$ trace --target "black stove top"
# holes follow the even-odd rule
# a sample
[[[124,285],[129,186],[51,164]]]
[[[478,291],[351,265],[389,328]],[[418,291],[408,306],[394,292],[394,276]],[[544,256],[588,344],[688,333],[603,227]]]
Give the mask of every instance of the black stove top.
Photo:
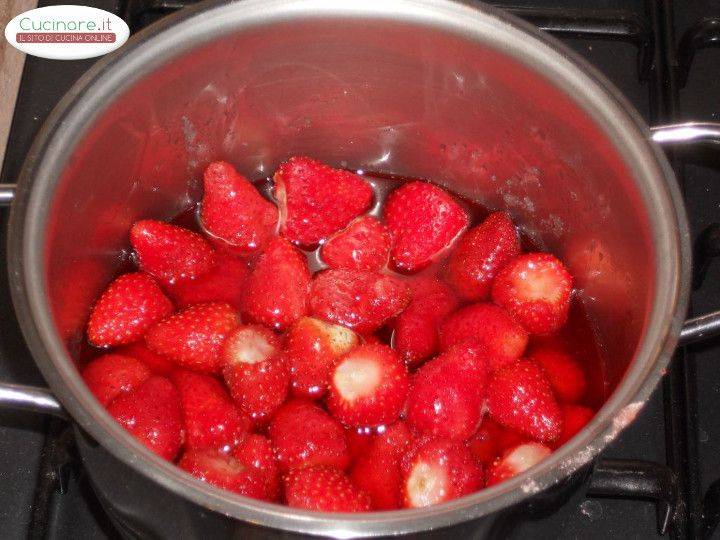
[[[720,351],[720,339],[713,339],[678,352],[669,372],[637,419],[600,457],[614,471],[627,470],[620,478],[597,470],[588,486],[609,496],[590,499],[584,486],[561,507],[520,519],[497,533],[500,538],[652,538],[664,534],[676,538],[706,538],[712,536],[720,515],[720,376],[716,364]],[[715,0],[592,0],[514,0],[510,6],[517,14],[562,39],[609,77],[652,125],[677,120],[720,120],[720,51],[711,47],[720,45],[720,4]],[[22,413],[0,412],[0,529],[4,538],[117,538],[121,537],[99,504],[74,453],[71,435],[63,422]],[[693,313],[702,313],[720,307],[720,263],[711,263],[711,256],[720,253],[720,156],[696,150],[673,157],[673,164],[684,190],[700,268],[692,301]],[[93,61],[52,61],[27,57],[0,183],[13,183],[36,131],[56,102]],[[0,379],[26,384],[44,383],[24,345],[11,308],[6,274],[0,271]],[[81,3],[104,9],[124,17],[134,31],[193,1],[187,0],[85,0]],[[0,209],[0,234],[7,225],[6,209]],[[40,0],[42,6],[67,2]],[[0,257],[4,257],[4,244],[0,246]]]

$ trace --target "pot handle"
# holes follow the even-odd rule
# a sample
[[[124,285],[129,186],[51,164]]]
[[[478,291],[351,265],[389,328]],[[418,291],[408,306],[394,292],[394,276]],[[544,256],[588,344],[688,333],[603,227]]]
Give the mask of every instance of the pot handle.
[[[30,386],[5,383],[0,383],[0,410],[15,410],[35,412],[39,413],[52,415],[63,419],[67,419],[68,415],[62,406],[49,389]]]

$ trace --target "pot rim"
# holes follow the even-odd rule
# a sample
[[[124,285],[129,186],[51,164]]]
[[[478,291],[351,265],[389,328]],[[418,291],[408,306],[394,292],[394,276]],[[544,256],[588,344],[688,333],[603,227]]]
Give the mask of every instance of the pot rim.
[[[555,484],[587,464],[631,422],[659,381],[675,347],[688,303],[690,276],[690,240],[683,202],[672,171],[663,153],[651,142],[649,128],[622,95],[602,75],[563,44],[529,24],[491,6],[443,0],[350,0],[340,3],[330,0],[248,0],[228,3],[216,0],[180,11],[134,35],[123,48],[99,61],[73,86],[44,123],[24,163],[11,215],[8,236],[8,261],[12,297],[20,324],[34,359],[56,395],[77,422],[117,458],[174,493],[227,516],[278,529],[336,537],[392,535],[433,529],[481,517],[515,504]],[[196,46],[242,28],[299,18],[311,19],[321,17],[351,17],[382,20],[395,19],[431,26],[494,44],[516,60],[549,77],[600,125],[634,176],[650,218],[657,272],[653,304],[645,335],[624,378],[593,419],[580,433],[542,462],[509,481],[449,502],[424,509],[356,514],[309,512],[247,498],[207,485],[152,453],[119,426],[87,390],[53,325],[46,294],[43,258],[47,212],[55,185],[70,154],[104,106],[154,68]]]

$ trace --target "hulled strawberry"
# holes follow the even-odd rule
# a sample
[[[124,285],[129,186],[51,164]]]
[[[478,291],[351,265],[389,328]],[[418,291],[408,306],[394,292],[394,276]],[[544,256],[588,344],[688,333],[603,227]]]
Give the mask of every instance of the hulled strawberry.
[[[520,256],[507,263],[498,273],[492,287],[492,298],[494,302],[507,310],[529,333],[542,335],[554,333],[565,324],[568,315],[573,284],[572,277],[561,261],[548,253],[530,253]]]
[[[106,406],[119,395],[130,391],[140,385],[151,376],[151,372],[144,364],[132,357],[119,354],[107,354],[99,357],[90,362],[82,371],[82,376],[89,389],[102,405]]]
[[[346,228],[330,237],[321,249],[321,257],[330,268],[340,268],[356,270],[378,271],[387,264],[391,245],[391,241],[389,232],[384,224],[371,216],[361,216],[349,224]]]
[[[260,473],[253,468],[245,465],[233,457],[215,450],[203,449],[188,449],[178,463],[179,467],[203,481],[216,486],[239,494],[244,496],[262,500],[267,498],[265,482]]]
[[[214,162],[209,164],[204,173],[204,191],[201,210],[201,218],[204,229],[209,233],[223,242],[242,252],[251,253],[263,247],[275,231],[278,223],[278,211],[274,205],[262,197],[248,179],[238,173],[233,166],[225,162]]]
[[[570,404],[566,404],[562,406],[563,418],[563,429],[559,438],[553,444],[553,448],[558,448],[575,436],[585,425],[589,423],[595,415],[595,411],[587,407]]]
[[[152,351],[146,346],[144,342],[136,342],[122,347],[114,351],[118,354],[132,357],[140,361],[149,369],[152,374],[164,376],[168,375],[177,368],[176,364],[168,358]]]
[[[467,446],[476,458],[485,465],[490,465],[507,449],[520,445],[527,441],[526,437],[499,425],[490,418],[486,416],[477,432],[470,437],[467,441]]]
[[[151,326],[172,313],[173,305],[153,279],[144,273],[128,273],[118,277],[104,290],[92,309],[87,327],[88,342],[97,347],[108,347],[131,343],[140,339]]]
[[[245,290],[241,303],[243,316],[252,322],[259,323],[277,330],[285,330],[296,320],[307,313],[308,305],[308,290],[311,277],[305,256],[284,239],[275,237],[267,246],[265,250],[256,262],[246,283]]]
[[[285,490],[285,496],[288,506],[309,510],[331,512],[356,512],[369,511],[371,507],[369,495],[355,486],[341,470],[330,466],[314,466],[290,471],[284,478]]]
[[[311,285],[310,308],[312,314],[324,320],[350,328],[361,333],[373,332],[402,311],[410,301],[410,293],[407,285],[394,277],[373,272],[346,270],[326,270],[316,275]]]
[[[359,336],[349,329],[342,326],[328,323],[312,317],[304,317],[297,320],[287,333],[285,351],[290,374],[292,393],[299,397],[306,397],[312,399],[319,399],[325,394],[329,381],[329,373],[336,359],[349,352],[359,344]]]
[[[474,301],[484,300],[489,297],[493,279],[502,266],[510,260],[520,255],[521,251],[518,235],[512,222],[506,213],[496,212],[487,217],[482,223],[465,233],[459,240],[456,248],[449,257],[444,275],[447,281],[463,300]]]
[[[403,361],[390,347],[378,344],[359,346],[338,360],[330,374],[329,392],[327,399],[327,406],[332,415],[346,425],[353,426],[373,426],[390,423],[397,419],[405,403],[408,389],[408,371]]]
[[[184,228],[157,220],[140,220],[133,225],[130,232],[130,241],[135,252],[140,269],[164,282],[173,283],[178,280],[194,279],[210,271],[216,264],[214,248],[201,235]]]
[[[181,447],[184,436],[180,399],[177,389],[166,377],[153,376],[131,391],[120,395],[110,403],[107,409],[110,415],[139,441],[159,456],[167,460],[172,460],[177,454]]]
[[[274,175],[275,195],[280,210],[281,234],[291,241],[303,246],[312,246],[348,225],[354,218],[366,212],[371,206],[373,199],[372,189],[360,176],[344,170],[334,169],[318,161],[305,157],[293,157],[281,165]]]
[[[233,451],[233,456],[245,466],[253,468],[265,481],[266,493],[266,499],[270,501],[277,501],[280,494],[280,483],[281,479],[277,461],[271,441],[268,438],[258,434],[249,434],[243,440]]]
[[[498,368],[491,377],[488,384],[487,405],[491,417],[499,423],[542,442],[551,442],[560,436],[562,429],[562,412],[553,394],[551,386],[543,369],[532,360],[521,359]]]
[[[543,342],[532,347],[527,356],[543,367],[545,371],[557,398],[563,402],[576,403],[584,396],[587,385],[584,371],[581,365],[561,343]]]
[[[536,443],[526,443],[508,450],[489,468],[487,478],[487,486],[489,487],[507,480],[521,473],[540,462],[551,454],[551,449],[542,444]]]
[[[391,256],[394,266],[400,271],[409,273],[416,272],[431,264],[449,250],[460,235],[468,226],[469,218],[466,212],[451,195],[439,187],[426,182],[415,181],[404,184],[389,195],[384,208],[384,217],[392,238]]]
[[[201,372],[212,373],[219,372],[221,365],[220,351],[225,339],[239,324],[239,318],[236,312],[228,303],[207,303],[190,306],[163,320],[151,328],[146,335],[146,344],[153,351],[169,358],[182,367]]]
[[[371,500],[371,506],[373,510],[391,510],[400,508],[402,504],[402,496],[401,492],[402,474],[400,468],[399,457],[386,446],[374,444],[369,447],[367,452],[357,458],[349,474],[350,478],[354,484],[368,494]]]

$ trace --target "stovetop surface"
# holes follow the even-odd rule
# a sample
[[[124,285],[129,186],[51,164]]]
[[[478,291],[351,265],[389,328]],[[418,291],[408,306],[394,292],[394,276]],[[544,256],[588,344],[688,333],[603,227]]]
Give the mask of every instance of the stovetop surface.
[[[529,20],[545,25],[549,20],[536,17],[554,7],[563,21],[584,15],[586,28],[605,16],[618,17],[619,10],[637,24],[638,36],[625,41],[592,39],[585,35],[563,33],[559,37],[603,72],[617,86],[650,124],[679,120],[720,120],[720,50],[709,48],[696,52],[685,86],[675,91],[666,67],[676,65],[671,41],[677,41],[703,17],[720,17],[720,4],[715,0],[672,1],[613,0],[515,0],[501,5],[534,9]],[[672,470],[677,477],[682,509],[668,534],[675,538],[703,537],[702,498],[720,476],[720,377],[716,366],[720,355],[720,340],[714,339],[677,354],[672,369],[634,423],[604,451],[601,457],[653,461]],[[95,498],[77,461],[67,458],[67,440],[62,423],[23,413],[0,412],[0,529],[4,538],[115,538],[119,537]],[[552,514],[536,520],[520,521],[502,535],[506,538],[652,538],[658,536],[656,505],[651,501],[628,499],[589,499],[581,488],[570,501]],[[6,157],[0,182],[14,182],[33,137],[49,112],[74,81],[92,65],[93,60],[60,62],[27,57]],[[720,218],[720,158],[693,151],[674,164],[683,185],[694,238]],[[25,346],[11,308],[6,273],[0,271],[0,375],[1,379],[26,384],[44,384]],[[720,262],[710,265],[702,285],[691,297],[694,315],[720,307]],[[159,15],[145,11],[142,6],[163,4],[162,0],[84,0],[85,4],[123,15],[129,7],[138,8],[133,23],[142,26]],[[650,44],[649,70],[639,67],[638,57],[641,43]],[[5,235],[8,210],[0,209],[0,234]],[[720,506],[709,497],[705,515]],[[41,6],[67,3],[40,0]],[[1,243],[0,258],[5,258],[5,243]]]

